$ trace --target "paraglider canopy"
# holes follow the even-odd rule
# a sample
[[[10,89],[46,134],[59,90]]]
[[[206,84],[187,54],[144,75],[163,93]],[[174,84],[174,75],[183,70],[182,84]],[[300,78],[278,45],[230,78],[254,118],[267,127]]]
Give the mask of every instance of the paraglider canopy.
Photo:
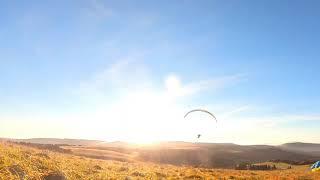
[[[312,165],[311,168],[312,172],[320,172],[320,161],[318,161]]]
[[[206,110],[202,109],[194,109],[190,111],[185,114],[184,118],[185,118],[191,113],[199,111],[197,112],[203,112],[208,114],[212,117],[215,118],[213,119],[217,121],[216,117],[210,112]]]

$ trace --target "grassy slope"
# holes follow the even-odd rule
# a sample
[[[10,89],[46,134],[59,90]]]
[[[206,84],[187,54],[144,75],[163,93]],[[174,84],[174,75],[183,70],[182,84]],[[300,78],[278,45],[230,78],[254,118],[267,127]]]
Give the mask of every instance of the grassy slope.
[[[68,154],[55,153],[7,143],[0,143],[0,179],[19,179],[18,176],[24,174],[26,179],[39,179],[44,175],[53,172],[59,172],[64,174],[69,179],[138,179],[159,179],[163,178],[168,179],[212,179],[216,177],[228,179],[320,179],[320,174],[311,173],[306,166],[296,166],[289,170],[267,171],[243,171],[216,169],[206,169],[165,165],[160,165],[149,163],[138,162],[134,163],[130,163],[114,161],[109,161],[97,160],[75,156]]]

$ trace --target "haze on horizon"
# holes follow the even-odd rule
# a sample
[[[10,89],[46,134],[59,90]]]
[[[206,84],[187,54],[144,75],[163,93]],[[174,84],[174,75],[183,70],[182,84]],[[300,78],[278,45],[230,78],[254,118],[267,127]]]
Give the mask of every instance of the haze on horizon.
[[[149,142],[160,141],[195,141],[195,135],[201,130],[202,142],[230,142],[240,144],[278,144],[295,141],[320,143],[319,135],[320,117],[320,63],[319,59],[320,39],[319,11],[320,3],[316,1],[244,1],[137,1],[117,1],[82,0],[78,1],[0,1],[0,100],[0,137],[23,138],[33,138],[38,137],[95,139],[109,141]],[[183,118],[184,114],[192,108],[205,108],[216,115],[218,124],[204,116],[194,115],[187,120]]]

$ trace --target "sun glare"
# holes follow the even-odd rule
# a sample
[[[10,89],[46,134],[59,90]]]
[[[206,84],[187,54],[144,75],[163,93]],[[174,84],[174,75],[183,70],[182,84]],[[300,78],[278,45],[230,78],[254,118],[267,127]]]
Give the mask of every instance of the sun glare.
[[[114,140],[121,140],[133,143],[144,144],[151,144],[158,141],[169,140],[174,136],[174,131],[181,126],[181,122],[183,119],[183,112],[182,108],[178,106],[173,99],[164,92],[160,92],[152,90],[144,90],[142,91],[129,93],[120,100],[114,104],[112,108],[105,114],[101,115],[103,119],[108,119],[108,121],[104,121],[104,127],[108,127],[110,123],[118,128],[108,130],[109,134],[114,134]],[[105,138],[109,140],[109,137]]]
[[[167,89],[168,94],[175,96],[179,95],[179,92],[180,94],[182,88],[180,80],[176,75],[171,75],[167,77],[165,81],[166,91]]]

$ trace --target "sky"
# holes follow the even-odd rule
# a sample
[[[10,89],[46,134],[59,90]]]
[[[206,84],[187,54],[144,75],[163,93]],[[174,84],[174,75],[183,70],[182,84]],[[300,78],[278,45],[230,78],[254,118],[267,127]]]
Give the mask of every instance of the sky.
[[[29,138],[42,137],[96,139],[108,141],[124,141],[144,143],[158,141],[198,141],[218,143],[225,142],[241,144],[279,144],[289,142],[320,142],[318,132],[320,125],[320,53],[320,25],[318,21],[320,17],[320,2],[315,0],[303,1],[281,0],[256,1],[236,0],[225,1],[211,0],[194,1],[190,0],[168,1],[108,1],[97,0],[43,1],[0,1],[0,137],[21,138]],[[195,113],[185,119],[183,117],[186,112],[195,108],[207,109],[217,117],[217,123],[205,114]],[[202,134],[201,139],[196,139],[196,134]]]

